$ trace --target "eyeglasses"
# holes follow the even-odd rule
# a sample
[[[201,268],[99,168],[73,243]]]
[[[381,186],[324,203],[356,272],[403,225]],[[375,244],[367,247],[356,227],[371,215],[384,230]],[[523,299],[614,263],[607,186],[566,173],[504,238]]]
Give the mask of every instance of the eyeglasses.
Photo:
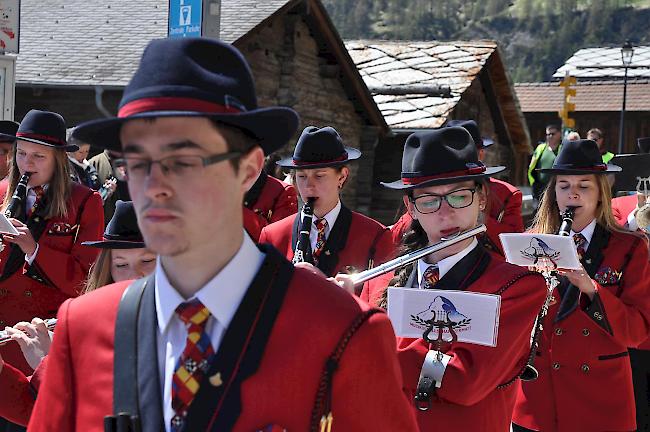
[[[114,171],[118,180],[127,181],[127,180],[136,181],[143,180],[150,175],[151,169],[154,164],[159,164],[163,174],[187,178],[200,173],[204,167],[241,156],[241,152],[228,152],[205,157],[194,155],[191,156],[187,155],[171,156],[156,160],[138,157],[127,157],[114,160]]]
[[[410,199],[418,211],[423,214],[427,214],[437,212],[440,208],[444,199],[451,208],[458,209],[467,207],[472,204],[476,188],[468,188],[466,189],[460,189],[444,195],[430,194],[421,195]]]

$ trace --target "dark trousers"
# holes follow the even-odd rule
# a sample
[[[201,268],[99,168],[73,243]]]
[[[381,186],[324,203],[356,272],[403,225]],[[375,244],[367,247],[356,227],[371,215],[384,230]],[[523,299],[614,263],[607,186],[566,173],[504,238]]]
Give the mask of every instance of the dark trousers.
[[[637,431],[642,432],[650,432],[650,351],[646,350],[629,349],[635,397],[636,411]]]

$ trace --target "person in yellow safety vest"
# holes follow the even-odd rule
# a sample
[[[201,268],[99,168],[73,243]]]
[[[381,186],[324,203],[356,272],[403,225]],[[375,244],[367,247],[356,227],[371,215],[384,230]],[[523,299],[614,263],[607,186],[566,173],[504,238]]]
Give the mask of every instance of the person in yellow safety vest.
[[[587,138],[588,139],[594,140],[597,144],[601,154],[603,163],[608,164],[615,155],[614,153],[608,151],[604,143],[604,135],[601,129],[593,128],[588,131]]]
[[[547,168],[552,167],[554,161],[561,148],[562,134],[559,126],[555,125],[548,125],[546,128],[546,141],[538,145],[534,150],[528,171],[528,179],[531,186],[534,198],[539,198],[543,192],[545,187],[549,180],[549,176],[534,170],[538,168]]]

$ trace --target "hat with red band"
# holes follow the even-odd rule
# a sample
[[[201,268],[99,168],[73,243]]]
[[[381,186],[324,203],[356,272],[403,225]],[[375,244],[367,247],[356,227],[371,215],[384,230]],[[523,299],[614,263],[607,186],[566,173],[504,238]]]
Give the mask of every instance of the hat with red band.
[[[344,146],[341,138],[337,131],[331,127],[320,128],[313,126],[308,126],[303,131],[299,138],[293,153],[292,157],[283,159],[277,162],[277,165],[287,168],[300,169],[310,169],[340,166],[357,159],[361,156],[361,152],[355,148]]]
[[[59,114],[54,112],[35,110],[30,110],[25,116],[21,122],[15,134],[16,139],[30,142],[67,151],[74,151],[78,150],[78,146],[74,144],[68,144],[66,140],[66,127],[64,118]]]
[[[619,172],[623,169],[616,165],[603,163],[602,156],[595,141],[587,139],[568,141],[563,143],[562,147],[551,168],[541,169],[537,169],[536,171],[552,174],[565,174],[569,175],[590,174],[605,174]]]
[[[19,124],[16,122],[8,120],[0,120],[0,142],[6,142],[13,143],[16,139],[16,134]]]
[[[144,248],[145,244],[137,223],[137,219],[132,201],[124,201],[118,200],[115,207],[115,211],[111,219],[107,225],[103,236],[103,240],[82,242],[82,245],[92,247],[103,249],[127,249]]]
[[[81,124],[74,130],[73,135],[79,141],[110,150],[121,151],[119,132],[125,122],[138,119],[162,117],[204,117],[240,129],[258,140],[265,153],[269,154],[283,146],[294,134],[298,126],[298,114],[288,107],[258,108],[252,73],[245,59],[239,51],[231,45],[216,40],[204,38],[155,39],[146,47],[138,68],[124,92],[119,107],[117,117],[92,121]]]
[[[478,153],[471,135],[463,126],[453,126],[430,131],[413,133],[406,140],[403,154],[401,179],[390,183],[381,182],[384,187],[399,190],[406,190],[423,187],[448,184],[472,180],[480,180],[506,170],[504,166],[486,167],[478,158]]]

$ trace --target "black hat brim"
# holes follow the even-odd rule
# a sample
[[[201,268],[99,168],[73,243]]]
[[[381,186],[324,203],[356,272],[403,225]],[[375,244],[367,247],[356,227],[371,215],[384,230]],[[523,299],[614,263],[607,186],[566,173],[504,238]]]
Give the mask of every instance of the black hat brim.
[[[3,133],[0,133],[0,142],[13,142],[17,140],[17,137],[14,135],[7,134]]]
[[[233,114],[214,114],[202,112],[182,111],[153,111],[136,114],[126,117],[119,117],[89,121],[78,125],[73,132],[73,137],[79,141],[93,146],[118,152],[122,152],[119,134],[122,126],[128,121],[142,119],[168,117],[196,117],[207,118],[244,130],[260,141],[259,144],[266,155],[270,154],[284,146],[294,135],[298,127],[299,117],[292,109],[283,107],[271,107]]]
[[[67,152],[74,152],[79,150],[78,145],[74,144],[67,144],[63,146],[53,144],[43,141],[31,138],[20,136],[22,137],[13,137],[17,140],[20,140],[38,144],[41,145],[54,148],[63,150]]]
[[[395,190],[407,190],[431,186],[455,183],[466,181],[480,180],[487,178],[504,171],[507,168],[503,166],[495,166],[493,167],[487,167],[484,172],[477,174],[459,176],[449,177],[443,177],[424,181],[417,184],[405,184],[401,179],[393,182],[381,182],[381,185],[387,188]]]
[[[144,248],[146,247],[144,242],[133,241],[117,240],[102,240],[100,241],[92,241],[82,242],[81,244],[85,246],[97,248],[102,249],[131,249]]]
[[[576,168],[543,168],[534,170],[541,173],[551,174],[568,175],[583,175],[594,174],[598,175],[607,174],[612,174],[623,171],[621,170],[623,169],[619,166],[611,164],[607,164],[607,169],[605,170],[582,169]]]
[[[358,149],[351,147],[346,146],[345,150],[347,154],[347,159],[343,160],[319,163],[310,163],[302,165],[295,164],[292,157],[282,159],[276,162],[277,165],[285,168],[298,169],[312,169],[328,167],[335,167],[343,165],[360,158],[362,153]]]

